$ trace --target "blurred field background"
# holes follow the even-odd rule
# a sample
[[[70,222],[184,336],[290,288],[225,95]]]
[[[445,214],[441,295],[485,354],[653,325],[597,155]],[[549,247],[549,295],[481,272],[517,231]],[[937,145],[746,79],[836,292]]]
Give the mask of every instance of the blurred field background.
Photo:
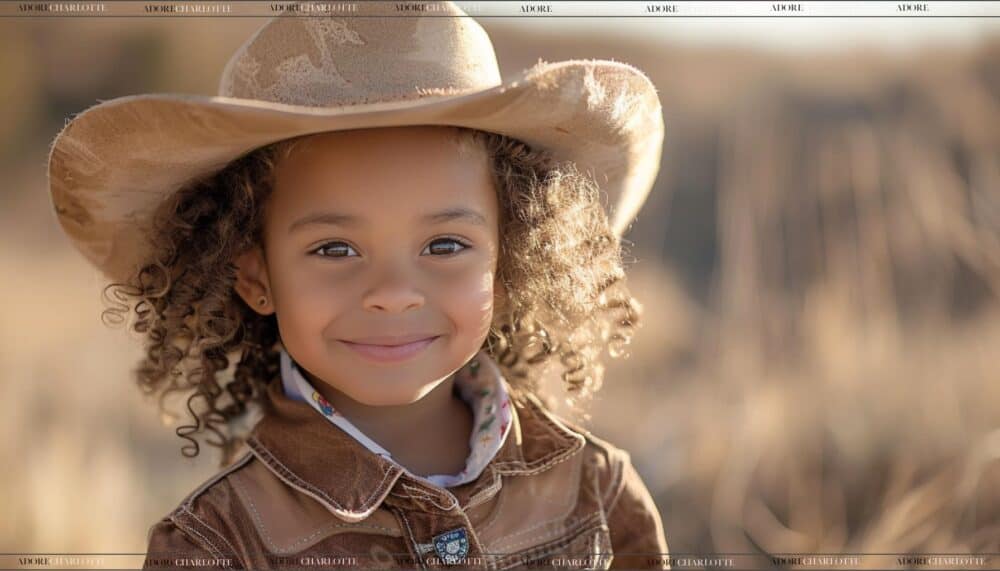
[[[593,432],[629,450],[662,511],[671,552],[1000,553],[1000,131],[1000,27],[950,44],[909,38],[904,22],[880,20],[895,47],[836,40],[806,52],[787,45],[761,50],[748,43],[712,44],[712,21],[697,44],[674,42],[670,23],[632,21],[582,29],[558,22],[485,20],[506,75],[545,59],[596,57],[627,61],[648,72],[661,93],[667,125],[665,156],[658,186],[629,234],[630,284],[645,308],[644,324],[626,361],[612,361],[593,413]],[[6,552],[142,553],[148,527],[217,469],[214,449],[205,446],[198,460],[183,459],[173,428],[161,426],[153,403],[143,403],[129,373],[140,354],[139,340],[101,325],[100,278],[72,249],[52,214],[44,176],[48,144],[68,117],[101,100],[151,91],[211,93],[228,56],[262,20],[65,19],[0,21],[0,197],[0,309],[0,448],[7,467],[0,475],[0,546]],[[769,21],[775,32],[807,23]],[[855,21],[842,20],[845,39]]]

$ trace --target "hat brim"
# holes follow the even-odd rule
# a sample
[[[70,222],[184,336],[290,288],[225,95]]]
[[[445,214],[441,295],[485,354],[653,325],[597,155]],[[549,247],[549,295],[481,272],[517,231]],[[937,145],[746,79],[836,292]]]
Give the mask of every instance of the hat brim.
[[[51,198],[62,228],[85,257],[112,280],[123,281],[149,257],[145,222],[162,199],[193,179],[215,172],[249,151],[280,140],[319,132],[406,125],[455,125],[504,134],[552,152],[557,159],[573,161],[582,170],[590,173],[609,197],[607,207],[615,233],[622,234],[645,201],[659,168],[664,132],[662,111],[654,86],[641,71],[625,63],[601,60],[571,60],[553,63],[541,62],[502,85],[470,93],[331,108],[298,106],[227,97],[180,94],[145,94],[108,100],[79,113],[62,129],[51,146],[47,168]]]

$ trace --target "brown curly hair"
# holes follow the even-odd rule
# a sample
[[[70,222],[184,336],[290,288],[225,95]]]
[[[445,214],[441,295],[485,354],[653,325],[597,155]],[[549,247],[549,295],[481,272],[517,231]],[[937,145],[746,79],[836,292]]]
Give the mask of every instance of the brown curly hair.
[[[146,337],[146,354],[134,372],[140,388],[149,396],[157,396],[160,412],[170,418],[165,399],[172,393],[191,393],[185,402],[194,424],[177,427],[176,434],[190,443],[181,448],[186,457],[198,456],[199,444],[195,434],[207,431],[218,437],[205,442],[221,449],[221,467],[231,463],[246,437],[246,423],[254,406],[259,408],[267,382],[279,374],[279,335],[275,315],[258,315],[235,293],[236,257],[262,240],[263,208],[273,188],[273,170],[307,135],[260,147],[229,163],[224,169],[189,183],[167,198],[153,214],[150,230],[156,253],[125,282],[105,286],[103,319],[107,324],[120,325],[131,319],[131,328]],[[483,148],[489,157],[500,206],[500,248],[497,274],[508,294],[495,315],[483,347],[498,362],[516,400],[539,390],[539,375],[532,373],[556,355],[561,363],[567,403],[576,408],[601,387],[604,371],[599,355],[606,347],[612,357],[621,357],[639,322],[641,307],[625,286],[621,242],[611,228],[596,184],[570,163],[557,163],[549,153],[503,135],[454,126],[461,142]]]

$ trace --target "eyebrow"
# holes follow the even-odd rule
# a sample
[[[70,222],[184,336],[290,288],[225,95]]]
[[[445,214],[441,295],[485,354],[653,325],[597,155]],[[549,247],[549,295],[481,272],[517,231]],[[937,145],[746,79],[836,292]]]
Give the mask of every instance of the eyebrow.
[[[316,224],[337,225],[347,227],[357,227],[363,225],[364,219],[354,215],[330,212],[317,212],[305,216],[293,222],[289,227],[288,232],[290,233],[301,227]],[[438,224],[451,221],[463,221],[474,225],[483,226],[487,225],[485,217],[477,211],[464,207],[453,207],[438,212],[426,214],[421,217],[421,221],[427,224]]]

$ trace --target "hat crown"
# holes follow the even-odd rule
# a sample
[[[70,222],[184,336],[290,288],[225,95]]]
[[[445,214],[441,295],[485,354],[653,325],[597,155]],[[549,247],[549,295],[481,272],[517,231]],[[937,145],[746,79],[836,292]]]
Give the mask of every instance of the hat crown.
[[[229,60],[220,80],[219,96],[315,107],[331,107],[462,94],[495,87],[502,82],[493,47],[488,35],[479,24],[451,2],[436,3],[434,14],[415,13],[412,17],[398,12],[397,4],[389,2],[364,2],[355,4],[359,9],[342,17],[281,15],[273,18],[245,42]]]

